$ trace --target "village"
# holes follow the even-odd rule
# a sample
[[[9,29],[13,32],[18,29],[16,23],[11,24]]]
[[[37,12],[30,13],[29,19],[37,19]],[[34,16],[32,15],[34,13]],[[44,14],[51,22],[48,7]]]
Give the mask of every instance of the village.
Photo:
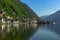
[[[16,28],[18,30],[19,24],[22,24],[23,25],[23,24],[35,24],[36,26],[37,20],[34,18],[34,19],[30,19],[30,18],[28,18],[26,19],[26,18],[22,18],[20,21],[17,17],[14,20],[13,17],[10,17],[10,16],[6,16],[6,14],[7,12],[1,9],[0,9],[0,25],[1,27],[0,27],[0,35],[2,35],[2,33],[4,33],[5,34],[6,32],[4,33],[4,31],[6,31],[7,30],[8,32],[10,32],[11,28]],[[13,14],[16,14],[13,12]],[[8,25],[6,26],[6,25]],[[12,26],[12,25],[14,25]],[[11,27],[10,26],[11,26]],[[14,27],[13,27],[14,26]],[[4,36],[4,35],[3,36]]]
[[[5,16],[7,12],[2,10],[1,8],[0,10],[0,24],[6,24],[13,23],[17,23],[22,22],[24,25],[24,23],[28,24],[37,23],[37,21],[34,17],[33,19],[27,18],[29,19],[23,18],[20,20],[16,17],[14,20],[13,17],[7,16]],[[13,14],[15,14],[14,11]]]

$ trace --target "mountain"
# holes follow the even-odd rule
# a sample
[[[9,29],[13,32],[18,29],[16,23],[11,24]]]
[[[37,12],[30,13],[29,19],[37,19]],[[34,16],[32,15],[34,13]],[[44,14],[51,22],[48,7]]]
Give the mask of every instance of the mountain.
[[[29,19],[37,18],[35,19],[39,20],[39,18],[36,14],[28,5],[24,3],[19,0],[0,0],[0,9],[1,9],[7,12],[6,16],[10,16],[11,17],[16,18],[16,16],[20,19],[21,18],[31,18]],[[15,15],[11,13],[15,12],[16,15]]]
[[[42,19],[46,19],[49,15],[46,15],[44,16],[39,17]]]
[[[59,24],[60,24],[60,10],[57,11],[53,14],[44,19],[44,20],[53,21]]]

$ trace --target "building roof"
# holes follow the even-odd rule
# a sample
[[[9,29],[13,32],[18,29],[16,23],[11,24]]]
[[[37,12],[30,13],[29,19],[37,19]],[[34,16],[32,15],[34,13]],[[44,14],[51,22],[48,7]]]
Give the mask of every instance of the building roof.
[[[5,14],[6,12],[1,9],[0,10],[0,14]]]

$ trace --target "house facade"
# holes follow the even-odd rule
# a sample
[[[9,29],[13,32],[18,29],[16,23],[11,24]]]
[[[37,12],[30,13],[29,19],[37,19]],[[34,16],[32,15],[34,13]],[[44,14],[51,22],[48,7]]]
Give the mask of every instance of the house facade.
[[[0,23],[6,23],[4,15],[6,14],[6,12],[0,9]]]

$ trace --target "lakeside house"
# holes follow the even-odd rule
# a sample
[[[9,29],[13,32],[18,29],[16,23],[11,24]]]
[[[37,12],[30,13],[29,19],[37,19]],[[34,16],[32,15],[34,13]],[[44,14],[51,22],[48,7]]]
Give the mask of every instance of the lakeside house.
[[[6,13],[6,12],[0,9],[0,23],[5,23],[6,21],[4,16]]]
[[[9,17],[5,16],[6,12],[0,9],[0,23],[10,23]]]
[[[22,18],[22,22],[28,24],[36,24],[37,22],[37,21],[34,17],[33,19],[27,18]]]
[[[1,9],[0,10],[0,23],[18,23],[19,22],[17,18],[15,19],[13,19],[13,18],[9,16],[5,16],[6,12]],[[15,14],[14,11],[13,14]]]
[[[31,21],[33,25],[34,22],[35,25],[38,21],[35,19],[37,18],[33,18]]]

